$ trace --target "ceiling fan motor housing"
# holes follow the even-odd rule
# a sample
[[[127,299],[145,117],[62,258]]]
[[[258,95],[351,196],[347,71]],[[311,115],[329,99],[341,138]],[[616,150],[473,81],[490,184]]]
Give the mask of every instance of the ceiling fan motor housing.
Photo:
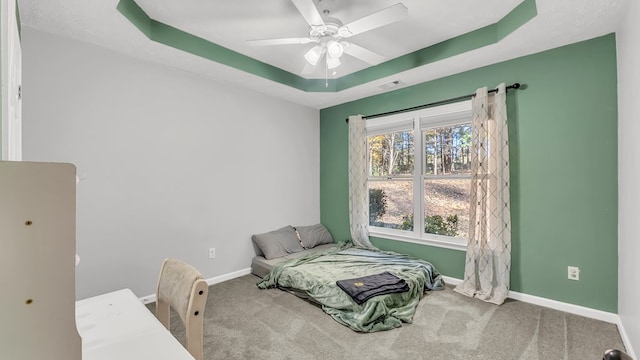
[[[320,42],[324,38],[330,38],[339,39],[343,37],[347,37],[351,35],[347,27],[343,26],[342,22],[336,18],[324,17],[325,25],[315,25],[310,27],[309,33],[309,37],[313,40]]]

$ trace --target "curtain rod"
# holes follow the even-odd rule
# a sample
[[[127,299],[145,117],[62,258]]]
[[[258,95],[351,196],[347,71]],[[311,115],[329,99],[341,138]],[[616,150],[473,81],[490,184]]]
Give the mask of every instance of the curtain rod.
[[[450,103],[464,100],[469,99],[475,96],[475,93],[466,95],[448,99],[425,104],[403,109],[370,115],[364,116],[362,117],[367,119],[379,117],[412,111],[426,108]],[[506,87],[505,90],[514,89],[519,89],[522,85],[519,83],[515,83]],[[498,91],[498,88],[494,89],[488,90],[488,93],[494,93]],[[348,124],[348,117],[346,121]]]

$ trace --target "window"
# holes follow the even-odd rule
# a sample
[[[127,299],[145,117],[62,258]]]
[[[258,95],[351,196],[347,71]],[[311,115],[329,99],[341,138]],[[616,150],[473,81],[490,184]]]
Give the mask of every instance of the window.
[[[457,249],[464,249],[469,226],[469,200],[471,173],[471,101],[467,101],[433,108],[375,119],[367,120],[368,155],[369,221],[371,235],[401,240],[424,242]]]

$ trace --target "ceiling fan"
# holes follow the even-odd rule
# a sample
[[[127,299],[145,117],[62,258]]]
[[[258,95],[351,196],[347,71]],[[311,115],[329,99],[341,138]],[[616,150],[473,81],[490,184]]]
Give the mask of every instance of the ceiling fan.
[[[263,46],[314,43],[313,47],[304,54],[307,63],[302,73],[311,73],[324,56],[327,69],[334,69],[341,64],[340,57],[345,53],[375,66],[385,60],[384,56],[343,39],[401,20],[407,16],[408,10],[401,2],[347,24],[342,24],[341,20],[329,17],[330,11],[325,9],[322,16],[312,0],[291,0],[310,27],[308,37],[253,40],[248,40],[247,44],[255,46]]]

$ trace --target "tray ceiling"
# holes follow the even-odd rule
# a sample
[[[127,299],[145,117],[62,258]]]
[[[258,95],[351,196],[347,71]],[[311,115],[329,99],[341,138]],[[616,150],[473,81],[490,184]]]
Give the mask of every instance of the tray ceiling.
[[[351,37],[349,41],[379,53],[388,59],[376,67],[345,55],[335,73],[326,71],[321,65],[311,74],[301,75],[305,62],[303,55],[312,44],[253,47],[246,45],[246,40],[306,36],[309,26],[290,0],[265,1],[255,0],[206,2],[201,0],[161,1],[155,0],[19,0],[22,25],[92,43],[140,58],[174,66],[210,78],[278,96],[308,106],[320,108],[414,84],[614,32],[628,0],[461,0],[454,1],[414,0],[400,1],[409,9],[406,19]],[[347,23],[397,3],[399,0],[316,0],[318,9],[327,9],[331,16]],[[122,10],[123,4],[137,6],[150,22],[174,30],[185,37],[145,33],[137,20]],[[201,43],[196,52],[188,48],[190,38],[196,38],[215,47],[224,49],[232,61],[225,61]],[[489,42],[485,39],[493,30],[492,23],[498,33]],[[514,17],[513,12],[526,13]],[[483,28],[485,34],[477,35]]]

